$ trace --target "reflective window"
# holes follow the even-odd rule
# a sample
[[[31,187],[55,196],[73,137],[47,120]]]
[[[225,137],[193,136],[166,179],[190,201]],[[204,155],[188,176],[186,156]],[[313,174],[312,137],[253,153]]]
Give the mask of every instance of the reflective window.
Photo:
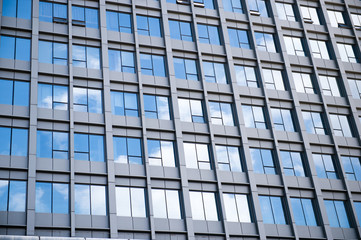
[[[266,0],[248,0],[248,2],[249,10],[255,12],[259,13],[259,15],[263,17],[269,17],[267,7]]]
[[[0,155],[24,156],[28,156],[28,130],[26,129],[15,128],[5,127],[0,127]]]
[[[149,164],[151,165],[167,167],[175,167],[175,156],[174,145],[172,141],[156,140],[152,140],[148,139],[147,142],[148,150],[148,154]]]
[[[104,186],[91,185],[75,184],[74,196],[75,204],[75,214],[90,215],[107,215],[107,206],[106,187]]]
[[[217,145],[215,147],[217,160],[218,164],[218,168],[223,171],[242,172],[241,160],[239,151],[238,147],[229,146]]]
[[[323,123],[323,119],[321,115],[321,113],[315,112],[302,111],[302,115],[304,120],[304,122],[306,129],[307,132],[313,134],[318,134],[325,135],[326,133]]]
[[[272,150],[268,149],[252,148],[250,148],[251,157],[253,166],[253,169],[255,173],[268,174],[276,174],[276,169],[274,163],[273,157]]]
[[[145,191],[143,188],[125,187],[117,187],[115,188],[116,192],[116,200],[117,216],[132,217],[145,217],[147,216],[146,212],[146,208]]]
[[[210,44],[219,45],[221,44],[220,40],[219,31],[217,26],[206,25],[202,24],[198,24],[198,29],[199,39],[200,43]]]
[[[292,72],[292,74],[294,82],[296,89],[297,92],[306,93],[311,93],[311,94],[315,93],[313,85],[311,78],[311,75],[306,73]]]
[[[337,45],[341,58],[342,61],[347,62],[354,63],[358,63],[358,59],[356,58],[355,53],[354,46],[350,44],[347,44],[337,43]]]
[[[154,218],[162,218],[177,219],[181,219],[181,212],[179,195],[179,191],[177,190],[154,189],[152,189],[152,190],[152,198],[153,210]]]
[[[255,69],[255,67],[236,65],[233,67],[235,68],[237,83],[238,85],[252,87],[258,87],[257,79]]]
[[[295,37],[282,36],[285,42],[286,49],[288,54],[292,55],[301,56],[305,56],[305,52],[304,51],[302,42],[301,38]]]
[[[127,164],[143,164],[142,149],[142,145],[141,140],[140,138],[122,137],[113,137],[114,159],[115,162]]]
[[[72,49],[73,53],[73,58],[72,56],[73,61],[73,65],[74,67],[78,67],[96,69],[100,69],[100,49],[96,47],[83,46],[77,45],[73,45]]]
[[[360,220],[361,218],[361,202],[354,202],[354,205],[358,220]]]
[[[162,37],[161,28],[160,18],[144,16],[137,15],[136,17],[137,21],[137,29],[139,34],[142,35],[158,37]]]
[[[198,81],[198,69],[196,60],[191,59],[177,58],[173,58],[175,74],[175,77],[181,79],[193,80]]]
[[[45,108],[63,110],[68,110],[68,87],[66,86],[55,85],[47,84],[43,84],[39,83],[38,86],[38,107],[41,108]]]
[[[291,4],[286,3],[276,2],[276,6],[279,20],[280,19],[290,21],[296,21],[295,14],[294,15],[293,5]]]
[[[271,112],[274,125],[275,129],[281,131],[295,132],[293,121],[291,110],[287,109],[285,109],[271,108]]]
[[[221,63],[211,62],[203,61],[203,68],[205,76],[205,80],[208,82],[211,82],[221,84],[227,84],[227,78],[225,70],[225,64]]]
[[[344,20],[343,13],[338,11],[327,10],[327,11],[329,18],[332,27],[337,27],[335,28],[341,27],[346,25]]]
[[[26,192],[27,194],[26,186],[26,182],[24,181],[4,180],[0,180],[0,211],[6,211],[25,212],[26,208]]]
[[[74,111],[83,112],[97,113],[101,113],[103,112],[102,99],[102,92],[101,90],[93,89],[82,88],[74,87],[73,90],[74,103],[73,108],[74,106]]]
[[[251,218],[249,209],[249,205],[247,195],[241,194],[223,193],[224,204],[225,208],[226,221],[233,222],[251,222]]]
[[[303,163],[303,158],[300,152],[280,151],[280,155],[282,162],[284,173],[287,176],[298,176],[305,177],[305,173]]]
[[[351,228],[350,227],[349,220],[344,201],[332,200],[324,200],[325,205],[328,218],[331,227]]]
[[[35,207],[35,211],[41,213],[46,213],[69,214],[69,184],[58,183],[36,182],[36,193],[35,191],[36,198]]]
[[[359,14],[351,14],[351,17],[355,27],[360,28],[361,26],[361,15]]]
[[[190,122],[195,122],[202,123],[206,122],[204,120],[203,109],[201,100],[185,99],[178,98],[178,102],[179,106],[180,119],[181,121]]]
[[[320,25],[319,17],[318,16],[317,9],[312,7],[301,6],[301,10],[303,18],[305,22],[313,24]]]
[[[135,53],[126,51],[110,50],[109,48],[108,52],[109,58],[109,67],[110,71],[125,72],[131,73],[135,73],[135,67],[134,54]]]
[[[150,75],[164,77],[166,76],[165,64],[164,60],[164,56],[154,55],[146,54],[142,54],[141,52],[140,56],[141,72],[141,73],[146,75]]]
[[[67,23],[67,6],[68,5],[49,2],[40,1],[39,4],[39,20],[42,21],[46,22],[63,23]]]
[[[359,157],[345,156],[341,156],[345,173],[348,180],[359,181],[361,181],[361,168],[360,159]]]
[[[318,177],[320,178],[337,179],[338,179],[338,175],[334,166],[333,158],[332,155],[322,154],[312,154]]]
[[[337,136],[349,137],[353,137],[350,126],[348,118],[346,115],[330,114],[331,125],[334,131],[334,134]]]
[[[92,28],[99,28],[98,23],[99,25],[99,13],[98,9],[88,8],[80,7],[76,6],[72,6],[72,24],[75,25],[87,27]]]
[[[277,52],[276,48],[273,34],[258,32],[254,32],[255,35],[257,47],[258,50],[263,51],[271,52],[275,53]]]
[[[361,97],[361,80],[359,80],[349,79],[348,81],[353,98],[360,99]],[[1,87],[0,90],[1,92]]]
[[[314,58],[326,59],[329,60],[330,58],[328,50],[327,43],[326,41],[314,40],[309,40],[311,50]]]
[[[331,96],[339,97],[341,96],[340,93],[336,77],[326,76],[319,76],[319,78],[321,85],[322,91],[324,95]]]
[[[172,39],[176,39],[185,41],[189,41],[193,42],[193,38],[192,33],[191,24],[190,22],[186,22],[174,20],[169,20],[170,35]]]
[[[3,0],[2,13],[3,16],[19,18],[26,19],[31,19],[32,5],[32,0]]]
[[[108,30],[113,31],[128,33],[132,33],[132,20],[131,15],[132,14],[119,12],[120,13],[110,11],[106,11],[107,27]]]
[[[285,90],[285,89],[282,71],[273,69],[267,69],[263,68],[262,71],[263,71],[263,75],[266,88],[268,89],[281,90]]]
[[[232,106],[230,103],[214,102],[209,102],[210,113],[211,117],[212,124],[224,125],[229,126],[234,126],[233,113]]]
[[[144,106],[145,114],[146,118],[160,119],[165,120],[170,120],[170,113],[169,102],[168,97],[149,95],[144,94],[143,96],[144,102]]]
[[[29,39],[17,37],[13,37],[7,36],[2,35],[0,38],[0,58],[12,59],[26,61],[30,61],[30,46],[31,40]]]
[[[230,28],[228,28],[229,37],[231,46],[234,47],[249,49],[251,48],[249,42],[248,34],[246,30],[242,30]]]
[[[263,107],[259,106],[243,105],[242,104],[242,108],[245,124],[245,126],[249,128],[255,128],[266,129],[267,127],[267,125],[264,114]]]
[[[193,220],[217,221],[219,220],[218,217],[217,206],[216,202],[215,193],[207,192],[200,192],[190,191],[189,193],[191,204],[192,216]]]
[[[29,106],[29,82],[17,81],[8,80],[0,79],[0,104],[14,105],[19,106]]]
[[[94,161],[103,162],[105,161],[104,144],[104,137],[100,135],[96,135],[86,134],[75,133],[74,136],[74,159],[77,160]]]
[[[286,221],[284,212],[283,201],[281,197],[273,196],[259,196],[259,198],[261,209],[262,214],[263,222],[267,224],[286,224]]]
[[[240,13],[242,14],[243,13],[243,9],[241,0],[224,0],[223,3],[224,10],[226,11]]]
[[[65,159],[69,159],[68,151],[69,147],[69,134],[65,132],[46,131],[42,131],[38,130],[37,133],[37,157],[42,158],[48,158]]]
[[[68,45],[63,43],[52,42],[46,41],[41,41],[40,39],[39,44],[39,62],[44,63],[54,64],[63,65],[68,65]]]
[[[194,0],[194,3],[198,3],[199,3],[199,4],[204,6],[204,8],[213,9],[215,9],[213,0]],[[196,4],[194,5],[197,6]]]
[[[296,225],[311,226],[317,226],[317,223],[314,210],[313,204],[311,199],[301,198],[290,198],[291,203],[295,220],[296,224]]]
[[[209,152],[208,144],[194,143],[188,143],[184,142],[183,144],[186,163],[186,167],[188,168],[201,169],[206,169],[210,170],[211,168]]]
[[[136,93],[120,92],[115,91],[111,91],[111,98],[112,114],[116,115],[125,116],[130,116],[137,117],[139,116],[138,101],[138,94]]]

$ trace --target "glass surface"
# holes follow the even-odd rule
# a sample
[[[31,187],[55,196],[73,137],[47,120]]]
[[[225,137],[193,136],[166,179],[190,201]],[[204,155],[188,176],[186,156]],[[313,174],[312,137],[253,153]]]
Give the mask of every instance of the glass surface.
[[[3,16],[12,17],[17,17],[17,10],[16,6],[17,4],[17,0],[3,0],[2,12]]]
[[[100,90],[92,89],[88,89],[88,111],[91,113],[101,113],[103,112],[102,105],[102,91]]]
[[[53,45],[53,52],[54,61],[53,59],[54,64],[63,65],[67,65],[68,53],[68,48],[67,44],[59,43],[54,42]]]
[[[210,221],[218,221],[218,215],[216,202],[214,193],[203,192],[204,209],[206,218],[205,220]]]
[[[45,213],[51,213],[52,211],[52,185],[51,183],[37,182],[36,185],[36,195],[35,210],[36,212]]]
[[[61,151],[56,154],[55,152],[53,158],[69,159],[68,158],[68,152],[69,140],[68,133],[62,132],[53,132],[53,150],[56,151]]]
[[[100,50],[99,48],[91,47],[86,47],[87,61],[87,68],[98,69],[100,69]]]
[[[196,169],[198,168],[197,157],[195,145],[194,143],[184,143],[183,142],[186,165],[187,168],[192,168]]]
[[[115,31],[119,31],[118,14],[118,13],[110,11],[106,11],[107,28],[107,30]],[[110,63],[111,65],[111,62]]]
[[[53,184],[53,213],[66,214],[68,214],[69,210],[69,188],[68,184],[54,183]]]
[[[75,184],[74,187],[74,192],[75,210],[75,214],[79,214],[90,215],[90,187],[89,185],[85,185]]]
[[[157,96],[156,99],[157,103],[157,107],[158,117],[160,119],[166,120],[170,120],[170,112],[168,101],[168,97],[163,97]]]
[[[302,204],[303,208],[304,216],[305,214],[306,224],[309,226],[317,226],[317,223],[314,210],[313,207],[312,200],[310,199],[301,199]]]
[[[161,31],[161,27],[160,20],[159,18],[149,17],[148,16],[149,28],[150,36],[161,37],[162,37]]]
[[[234,194],[227,194],[223,193],[224,204],[225,208],[226,220],[232,222],[237,222],[239,221],[237,212],[237,208]]]
[[[9,80],[0,79],[0,104],[12,105],[13,103],[13,88],[14,82]]]
[[[3,155],[10,155],[10,146],[11,132],[11,128],[4,127],[0,127],[0,154]]]
[[[15,59],[18,60],[26,61],[30,61],[30,39],[20,38],[16,38],[16,42]]]
[[[47,2],[39,1],[39,20],[41,21],[48,22],[52,22],[53,18],[53,4],[49,2]],[[11,1],[13,0],[9,0]]]
[[[132,216],[135,217],[146,217],[146,209],[145,194],[144,189],[138,188],[130,188],[131,192],[132,208]]]
[[[171,219],[181,219],[180,205],[179,198],[179,194],[177,190],[166,190],[165,192],[166,196],[166,200],[168,213],[168,218]]]
[[[53,5],[54,11],[54,16],[55,18],[59,18],[63,20],[67,21],[67,5],[63,4],[58,4],[54,3]]]
[[[192,215],[192,219],[195,220],[205,220],[204,208],[203,205],[202,194],[201,192],[197,192],[191,191],[189,192],[191,207]]]
[[[125,116],[124,101],[124,93],[120,92],[111,91],[111,99],[112,113],[115,115]]]
[[[39,82],[38,87],[38,107],[41,108],[52,108],[53,99],[52,96],[53,95],[52,90],[52,85],[48,84],[40,84]]]
[[[163,56],[153,55],[152,54],[153,68],[154,72],[154,76],[156,76],[165,77],[166,75],[165,65],[164,58]]]
[[[31,19],[32,7],[32,0],[18,0],[18,4],[17,15],[18,18],[27,19]]]
[[[104,137],[99,135],[89,135],[90,156],[90,161],[93,161],[104,162],[105,155],[104,152]]]
[[[15,59],[15,38],[13,37],[6,36],[2,35],[0,38],[0,58]]]
[[[259,196],[260,205],[261,209],[263,222],[267,224],[275,224],[273,213],[271,205],[270,197],[266,196]]]
[[[92,185],[91,188],[91,214],[94,215],[106,215],[106,204],[106,190],[105,186],[96,186]]]
[[[51,158],[53,157],[52,152],[52,132],[48,131],[39,131],[38,129],[37,134],[37,157],[42,158]]]
[[[14,105],[21,106],[29,106],[29,94],[30,96],[29,89],[29,82],[25,82],[15,81],[14,84]]]
[[[117,216],[123,216],[130,217],[132,216],[131,209],[130,189],[131,188],[123,187],[116,187],[116,200]]]
[[[74,136],[74,156],[75,160],[84,160],[88,161],[89,159],[89,137],[87,134],[83,134],[75,133]]]
[[[20,156],[27,156],[28,154],[28,130],[26,129],[13,128],[12,131],[12,136],[11,151],[11,155]]]
[[[153,210],[154,218],[167,218],[167,211],[165,195],[165,190],[153,189],[152,190],[152,198]]]
[[[163,166],[168,167],[175,167],[175,163],[174,150],[173,142],[169,141],[161,141],[161,146],[162,158]]]
[[[114,161],[120,163],[126,163],[128,162],[127,149],[126,138],[122,137],[113,137],[114,158]]]
[[[85,8],[85,19],[86,27],[93,28],[99,28],[98,24],[99,22],[98,16],[99,14],[97,9]]]
[[[9,211],[24,212],[25,212],[26,206],[26,186],[27,186],[25,181],[10,181],[9,186]]]
[[[53,54],[52,56],[53,50],[53,43],[48,41],[41,41],[40,39],[39,44],[39,62],[43,63],[47,63],[52,64],[53,62]]]
[[[119,13],[119,20],[120,32],[131,33],[132,33],[132,21],[131,14],[125,13]]]
[[[0,180],[0,211],[7,211],[8,209],[8,194],[9,182],[6,180]]]
[[[360,222],[361,219],[361,202],[354,202],[354,205],[357,217]],[[1,181],[0,183],[0,189],[1,187]],[[1,196],[0,194],[0,198],[1,200]],[[1,189],[0,192],[1,194]]]
[[[74,45],[72,47],[72,53],[73,63],[74,67],[81,67],[85,68],[86,66],[86,48],[84,46]]]

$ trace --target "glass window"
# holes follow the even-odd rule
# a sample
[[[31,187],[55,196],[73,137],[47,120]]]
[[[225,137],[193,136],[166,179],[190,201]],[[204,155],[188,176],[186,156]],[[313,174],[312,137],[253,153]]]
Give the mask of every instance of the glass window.
[[[341,96],[338,85],[336,77],[326,76],[319,76],[319,79],[320,81],[323,94],[329,96],[339,97]]]
[[[360,158],[358,157],[347,156],[343,156],[341,157],[343,164],[345,173],[348,180],[359,181],[361,181],[361,169]]]
[[[102,92],[101,90],[93,89],[82,88],[75,87],[73,88],[74,104],[74,111],[83,112],[97,113],[101,113],[103,112],[102,99]]]
[[[359,14],[351,14],[351,17],[355,27],[358,28],[360,28],[361,26],[361,15]]]
[[[26,182],[24,181],[4,180],[0,180],[0,211],[6,211],[25,212],[26,208]]]
[[[218,26],[214,26],[201,24],[198,24],[198,29],[199,39],[200,43],[210,44],[219,45],[221,44],[220,39],[219,33]]]
[[[255,67],[236,65],[234,66],[236,74],[237,84],[241,86],[256,87],[258,87],[258,81],[256,76]]]
[[[177,219],[181,219],[181,211],[180,206],[179,191],[177,190],[154,189],[152,189],[152,190],[152,198],[153,210],[154,218],[162,218]]]
[[[28,130],[26,129],[14,128],[4,127],[0,127],[0,155],[24,156],[28,156]]]
[[[106,187],[104,186],[76,184],[75,185],[75,192],[74,196],[75,202],[75,214],[90,215],[107,215],[106,210],[107,212]]]
[[[273,196],[259,196],[259,198],[261,209],[262,214],[263,222],[267,224],[286,224],[286,221],[284,212],[283,201],[281,197]]]
[[[313,204],[311,199],[301,198],[290,198],[291,203],[295,220],[296,224],[296,225],[311,226],[317,226],[317,223],[314,210]]]
[[[37,157],[42,158],[48,158],[65,159],[69,159],[68,151],[69,145],[69,134],[65,132],[46,131],[42,131],[38,130],[37,133]]]
[[[321,113],[315,112],[302,111],[302,114],[307,132],[313,134],[318,134],[325,135],[326,133],[323,123],[323,119],[322,118]]]
[[[148,154],[149,164],[151,165],[167,167],[175,167],[175,156],[174,145],[172,141],[168,141],[152,140],[148,139],[147,141],[148,149]]]
[[[223,193],[223,195],[225,210],[226,220],[230,222],[251,222],[251,217],[249,209],[249,205],[247,195],[239,194],[227,193]]]
[[[231,46],[234,47],[249,49],[251,48],[250,45],[248,36],[248,32],[246,30],[242,30],[230,28],[228,28],[228,30],[230,41]]]
[[[229,126],[234,126],[233,113],[232,106],[230,103],[214,102],[209,102],[210,113],[211,117],[212,124],[215,124]]]
[[[170,120],[170,113],[169,102],[168,97],[149,95],[144,94],[143,97],[145,114],[146,118],[150,118],[166,120]]]
[[[255,173],[268,174],[276,174],[276,169],[274,163],[273,157],[272,150],[268,149],[252,148],[250,148],[251,157],[253,166],[253,169]]]
[[[100,135],[96,135],[86,134],[75,133],[74,136],[74,159],[77,160],[94,161],[103,162],[105,161],[104,144],[104,137]]]
[[[100,49],[96,47],[83,46],[77,45],[73,45],[73,58],[72,56],[73,61],[73,65],[74,67],[78,67],[96,69],[100,69]]]
[[[109,48],[108,52],[109,58],[109,67],[110,71],[125,72],[131,73],[135,73],[135,67],[134,54],[135,53],[126,51],[110,50]]]
[[[39,4],[39,20],[42,21],[46,22],[63,23],[67,24],[67,6],[68,5],[49,2],[40,1]]]
[[[218,165],[218,168],[223,171],[242,172],[241,160],[239,151],[238,147],[228,146],[216,145],[215,147]]]
[[[305,52],[304,51],[302,42],[301,38],[295,37],[293,37],[283,36],[283,40],[284,39],[287,52],[289,55],[304,56],[305,56]]]
[[[55,85],[47,84],[43,84],[39,83],[38,86],[38,107],[41,108],[46,108],[62,110],[68,110],[68,87],[66,86]]]
[[[189,193],[191,204],[192,216],[193,220],[217,221],[219,220],[218,217],[217,206],[216,202],[215,193],[207,192],[200,192],[190,191]]]
[[[177,58],[173,58],[175,74],[175,77],[181,79],[193,80],[198,81],[198,69],[196,60],[191,59]]]
[[[111,91],[111,98],[112,114],[116,115],[125,116],[130,116],[137,117],[139,116],[138,101],[138,94],[136,93],[120,92],[115,91]]]
[[[98,16],[99,16],[98,9],[87,8],[76,6],[72,6],[72,21],[73,25],[84,26],[84,27],[95,28],[99,28],[98,23],[99,23]]]
[[[285,109],[271,108],[271,112],[275,129],[281,131],[295,132],[293,121],[291,110],[287,109]]]
[[[131,15],[132,14],[119,12],[120,13],[110,11],[106,11],[107,25],[107,29],[111,31],[114,31],[128,33],[132,33],[132,24]]]
[[[14,105],[19,106],[29,106],[29,82],[16,81],[0,79],[0,104]]]
[[[263,107],[257,106],[246,105],[242,105],[242,109],[245,123],[245,126],[249,128],[255,128],[266,129],[267,127],[267,125],[264,114]]]
[[[348,81],[350,89],[352,93],[353,98],[360,99],[361,97],[361,80],[359,80],[349,79]],[[1,87],[0,90],[1,92]]]
[[[40,39],[39,44],[39,62],[44,63],[54,64],[63,65],[67,65],[68,63],[68,45],[63,43],[59,43],[46,41],[41,41]]]
[[[2,13],[3,16],[19,18],[26,19],[31,19],[32,5],[32,0],[3,0],[3,4]]]
[[[142,149],[142,145],[141,140],[140,138],[120,137],[113,137],[114,159],[115,162],[129,164],[143,164]]]
[[[192,34],[191,23],[187,22],[180,21],[174,20],[169,20],[169,22],[170,34],[171,38],[185,41],[189,41],[193,42],[193,38]]]
[[[255,12],[259,13],[259,15],[263,17],[269,17],[267,7],[266,0],[248,0],[249,10]]]
[[[306,93],[311,93],[311,94],[315,93],[313,85],[311,78],[311,75],[306,73],[292,72],[293,79],[296,89],[297,92]]]
[[[224,10],[226,11],[240,13],[242,14],[243,13],[243,9],[241,0],[224,0],[223,3]]]
[[[358,59],[356,58],[355,53],[354,46],[350,44],[347,44],[337,43],[338,48],[341,58],[342,61],[347,62],[354,63],[358,63]]]
[[[280,151],[280,155],[282,162],[284,173],[287,176],[298,176],[305,177],[305,173],[303,163],[303,156],[300,152]]]
[[[346,210],[345,203],[344,201],[332,200],[324,200],[325,205],[328,218],[331,227],[351,228],[350,227],[349,221],[348,217],[348,214]]]
[[[147,75],[151,75],[156,76],[165,77],[166,75],[165,65],[164,56],[154,55],[146,54],[142,54],[141,52],[140,56],[141,72],[141,73]]]
[[[353,137],[350,126],[349,121],[347,116],[343,115],[334,114],[330,114],[330,118],[332,127],[336,136],[351,137]]]
[[[225,70],[225,64],[221,63],[211,62],[203,61],[203,67],[205,76],[205,80],[208,82],[211,82],[221,84],[227,84],[228,81],[227,78]]]
[[[123,187],[117,187],[115,188],[116,192],[116,200],[117,216],[132,217],[146,217],[146,208],[145,191],[143,188]]]
[[[185,99],[178,98],[178,102],[179,106],[180,119],[181,121],[190,122],[195,122],[202,123],[206,122],[204,120],[203,109],[201,100]]]
[[[314,58],[317,58],[329,60],[330,58],[328,50],[327,43],[326,41],[314,40],[309,40],[311,47],[310,47]]]
[[[333,158],[332,155],[322,154],[312,154],[318,177],[320,178],[337,179],[338,179],[338,175],[334,166]]]
[[[294,15],[293,5],[291,4],[286,3],[276,2],[276,6],[278,15],[278,18],[282,20],[292,21],[296,21],[295,14]]]
[[[331,21],[331,26],[334,27],[338,28],[339,27],[346,26],[343,15],[343,13],[338,11],[327,10],[327,12],[329,17],[330,23]]]
[[[26,61],[30,61],[30,44],[31,40],[30,39],[15,37],[6,36],[2,35],[0,38],[0,58],[12,59]]]
[[[69,184],[56,183],[40,182],[36,182],[36,194],[35,211],[41,213],[47,213],[68,214],[69,212]]]
[[[161,28],[160,18],[145,16],[136,15],[137,21],[137,29],[139,34],[142,35],[157,37],[162,37]]]
[[[188,168],[201,169],[206,169],[210,170],[211,168],[209,152],[208,144],[194,143],[188,143],[184,142],[183,144],[186,163],[186,167]]]
[[[301,6],[301,10],[303,18],[305,21],[305,22],[313,24],[320,25],[319,17],[318,16],[317,9],[312,7]]]
[[[361,217],[361,202],[354,202],[355,212],[356,210],[357,217],[360,221]],[[1,199],[1,195],[0,197]]]
[[[275,53],[277,52],[276,48],[273,34],[264,33],[258,32],[254,32],[255,35],[257,47],[258,50],[263,51],[271,52]]]
[[[203,6],[205,7],[203,8],[214,9],[215,9],[213,0],[194,0],[194,3],[198,3]],[[199,6],[197,5],[195,4],[195,6]]]
[[[267,89],[282,90],[284,91],[285,89],[284,83],[283,76],[282,72],[279,70],[272,69],[268,69],[262,68],[265,85]]]

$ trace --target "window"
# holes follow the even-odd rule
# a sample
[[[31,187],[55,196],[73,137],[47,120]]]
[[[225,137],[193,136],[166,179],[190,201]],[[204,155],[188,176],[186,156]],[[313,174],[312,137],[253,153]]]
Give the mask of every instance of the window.
[[[165,64],[164,60],[164,56],[155,55],[145,54],[140,54],[141,73],[147,75],[151,75],[155,76],[164,77],[166,76]]]
[[[234,47],[249,49],[250,49],[248,34],[246,30],[242,30],[236,29],[228,28],[228,30],[230,41],[231,46]]]
[[[264,114],[263,107],[257,106],[246,105],[242,105],[242,109],[245,123],[245,126],[249,128],[253,128],[266,129],[267,127],[267,125]]]
[[[16,81],[0,79],[0,104],[14,105],[19,106],[29,106],[29,82]]]
[[[332,155],[320,154],[312,154],[316,169],[318,177],[320,178],[337,179],[338,179],[338,176],[336,170],[334,166],[333,159]]]
[[[317,9],[312,7],[301,6],[301,10],[303,18],[305,22],[313,24],[320,25],[319,17],[318,16]]]
[[[331,227],[351,228],[350,227],[347,211],[346,213],[345,203],[344,201],[332,200],[324,200],[325,205],[328,218]]]
[[[347,116],[343,115],[334,114],[330,114],[330,118],[332,127],[336,136],[351,137],[353,137],[350,126],[349,121]]]
[[[207,192],[200,192],[190,191],[189,194],[191,203],[191,207],[192,215],[193,220],[217,221],[218,221],[218,217],[217,206],[216,202],[215,193]]]
[[[130,116],[137,117],[139,116],[138,103],[138,94],[136,93],[120,92],[115,91],[111,91],[111,98],[112,114],[116,115],[125,116]]]
[[[342,156],[341,158],[342,160],[346,176],[348,180],[359,181],[361,181],[361,171],[360,158],[358,157],[346,156]]]
[[[311,199],[301,198],[290,198],[291,203],[295,220],[296,224],[296,225],[311,226],[317,226],[317,223],[314,210],[313,204]]]
[[[116,192],[116,200],[117,216],[130,217],[146,217],[146,208],[145,191],[143,188],[125,187],[117,187],[115,188]]]
[[[96,47],[83,46],[77,45],[73,45],[73,65],[74,67],[78,67],[96,69],[100,69],[100,49]]]
[[[2,35],[0,38],[0,58],[12,59],[26,61],[30,61],[30,39],[15,37],[6,36]]]
[[[233,113],[232,109],[232,105],[230,103],[214,102],[209,102],[209,104],[211,119],[212,124],[224,125],[229,126],[234,126]]]
[[[264,223],[269,224],[286,224],[286,221],[284,211],[283,202],[281,197],[273,196],[259,196],[260,203],[263,221]]]
[[[341,58],[342,61],[347,62],[354,63],[358,63],[358,60],[355,55],[354,46],[349,44],[347,44],[337,43],[338,48]]]
[[[92,215],[106,215],[107,208],[106,191],[106,187],[104,186],[91,185],[75,184],[75,197],[74,195],[75,203],[75,214]]]
[[[39,44],[39,62],[44,63],[54,64],[63,65],[67,65],[68,63],[68,48],[67,44],[45,41],[41,41],[40,39]]]
[[[75,6],[72,6],[72,24],[75,25],[83,26],[91,28],[99,28],[98,24],[99,22],[98,18],[99,12],[98,14],[98,9],[87,8]]]
[[[287,54],[292,55],[301,56],[305,56],[305,54],[302,43],[301,38],[295,37],[282,36],[285,42],[287,53]]]
[[[100,135],[96,135],[86,134],[75,133],[74,136],[74,159],[77,160],[94,161],[103,162],[105,161],[104,144],[104,137]]]
[[[303,163],[302,156],[300,152],[280,151],[280,155],[282,162],[284,173],[287,176],[296,176],[305,177],[305,173]]]
[[[323,94],[327,96],[332,96],[339,97],[341,96],[340,93],[336,77],[326,76],[319,76],[319,79],[320,81]]]
[[[247,195],[240,194],[224,193],[223,192],[223,196],[225,209],[226,220],[230,222],[251,222],[251,218],[249,209],[249,205]]]
[[[269,17],[267,9],[266,0],[248,0],[249,10],[254,13],[258,13],[256,14],[263,17]]]
[[[326,41],[313,40],[309,40],[311,46],[311,50],[314,58],[317,58],[329,60],[330,58],[328,51],[327,45]]]
[[[4,180],[0,180],[0,211],[6,211],[25,212],[26,208],[26,193],[27,195],[26,186],[26,182],[24,181]]]
[[[149,163],[150,165],[168,167],[175,167],[175,156],[174,145],[172,141],[156,140],[152,140],[148,139],[147,141],[148,149],[148,155]]]
[[[101,90],[93,89],[81,88],[75,87],[73,88],[74,104],[74,111],[83,112],[97,113],[101,113],[103,112],[102,99],[102,94]]]
[[[239,151],[238,147],[228,146],[216,145],[215,147],[218,164],[218,168],[223,171],[242,172],[241,160]]]
[[[210,44],[219,45],[221,44],[220,40],[219,31],[217,26],[206,25],[202,24],[198,24],[198,29],[199,39],[200,43]]]
[[[179,196],[179,192],[180,191],[176,190],[153,189],[152,190],[152,196],[153,210],[154,218],[162,218],[177,219],[181,219],[180,201]]]
[[[270,69],[266,69],[264,68],[263,70],[262,68],[265,85],[267,89],[282,90],[284,91],[285,89],[282,72],[279,70]]]
[[[208,82],[210,82],[222,84],[227,84],[227,79],[225,69],[225,64],[221,63],[211,62],[203,61],[203,67],[205,76],[205,80]]]
[[[181,121],[190,122],[195,122],[202,123],[206,122],[204,120],[203,109],[201,100],[185,99],[178,98],[178,102],[179,106],[180,119]]]
[[[254,171],[255,173],[268,174],[276,174],[276,169],[274,163],[273,157],[272,150],[268,149],[252,148],[250,148],[251,157],[253,165]]]
[[[324,135],[326,134],[325,129],[323,125],[323,120],[321,114],[322,113],[314,112],[302,111],[302,114],[307,132],[313,134],[319,134]]]
[[[195,6],[197,6],[197,3],[204,6],[204,8],[213,9],[215,9],[213,0],[194,0]]]
[[[0,155],[22,156],[27,156],[28,154],[28,130],[26,129],[15,128],[5,127],[0,127]]]
[[[118,163],[131,164],[143,164],[142,149],[142,145],[141,140],[140,138],[122,137],[113,137],[114,159],[114,161]]]
[[[291,4],[286,3],[276,2],[276,6],[278,15],[278,18],[282,20],[292,21],[296,21],[295,14],[294,15],[293,5]]]
[[[37,157],[42,158],[48,158],[65,159],[69,159],[68,151],[69,149],[69,134],[65,132],[47,131],[42,131],[38,130],[37,133]]]
[[[273,119],[275,129],[281,131],[295,132],[293,121],[291,110],[287,109],[285,109],[271,108],[271,112]]]
[[[358,28],[360,28],[361,26],[361,15],[357,14],[351,14],[351,17],[355,27]]]
[[[66,86],[55,85],[47,84],[43,84],[39,83],[38,86],[38,107],[41,108],[45,108],[63,110],[68,110],[68,87]]]
[[[198,81],[198,70],[196,60],[190,59],[177,58],[173,58],[175,74],[175,77],[181,79],[193,80]]]
[[[337,27],[335,28],[346,26],[343,15],[343,13],[338,11],[327,10],[327,11],[329,18],[332,27]]]
[[[125,72],[131,73],[135,73],[135,67],[134,54],[135,53],[126,51],[110,50],[110,48],[108,52],[109,56],[109,67],[110,71]]]
[[[276,48],[273,34],[257,32],[254,32],[255,35],[257,47],[258,50],[263,51],[271,52],[276,53]]]
[[[139,34],[142,35],[157,37],[162,37],[161,28],[160,18],[144,16],[137,15],[136,17],[137,21],[137,29]]]
[[[128,33],[132,33],[132,25],[131,14],[127,13],[123,13],[119,12],[120,13],[110,11],[106,11],[107,25],[107,29],[111,31],[114,31]]]
[[[297,92],[306,93],[311,93],[311,94],[315,93],[313,85],[311,78],[311,75],[306,73],[292,72],[292,74],[294,82],[296,89]]]
[[[3,4],[2,13],[3,16],[19,18],[26,19],[31,19],[32,0],[3,0]]]
[[[207,144],[195,143],[187,143],[183,142],[186,163],[186,167],[188,168],[201,169],[206,169],[210,170],[211,168],[209,152],[208,146]]]
[[[171,38],[185,41],[189,41],[193,42],[193,38],[192,34],[191,23],[187,22],[180,21],[174,20],[169,20],[169,22],[170,34]]]
[[[257,79],[254,67],[245,66],[235,65],[234,68],[235,68],[236,76],[237,81],[238,85],[252,87],[258,87]]]
[[[242,14],[243,13],[243,9],[241,0],[224,0],[223,3],[224,10],[226,11],[240,13]]]
[[[353,98],[360,99],[361,97],[361,80],[359,80],[349,79],[348,81]],[[0,90],[1,92],[1,87]]]
[[[165,120],[170,120],[170,113],[169,102],[168,97],[149,95],[144,94],[143,96],[144,102],[144,106],[145,114],[146,118],[160,119]]]
[[[39,1],[39,20],[42,21],[46,22],[63,23],[67,23],[67,5],[63,4]]]
[[[58,183],[36,182],[36,191],[35,193],[36,197],[35,208],[35,212],[44,213],[69,214],[69,184]]]

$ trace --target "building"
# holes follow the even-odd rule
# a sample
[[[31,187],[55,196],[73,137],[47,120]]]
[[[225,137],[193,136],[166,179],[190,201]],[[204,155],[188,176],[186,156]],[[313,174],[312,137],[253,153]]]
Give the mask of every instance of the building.
[[[134,239],[207,239],[211,240],[302,239],[360,239],[361,199],[361,121],[361,66],[360,62],[361,32],[361,1],[355,0],[213,0],[93,0],[0,0],[1,9],[0,34],[0,239],[9,239],[11,235],[26,236],[17,239],[51,239],[38,236],[93,238]]]

